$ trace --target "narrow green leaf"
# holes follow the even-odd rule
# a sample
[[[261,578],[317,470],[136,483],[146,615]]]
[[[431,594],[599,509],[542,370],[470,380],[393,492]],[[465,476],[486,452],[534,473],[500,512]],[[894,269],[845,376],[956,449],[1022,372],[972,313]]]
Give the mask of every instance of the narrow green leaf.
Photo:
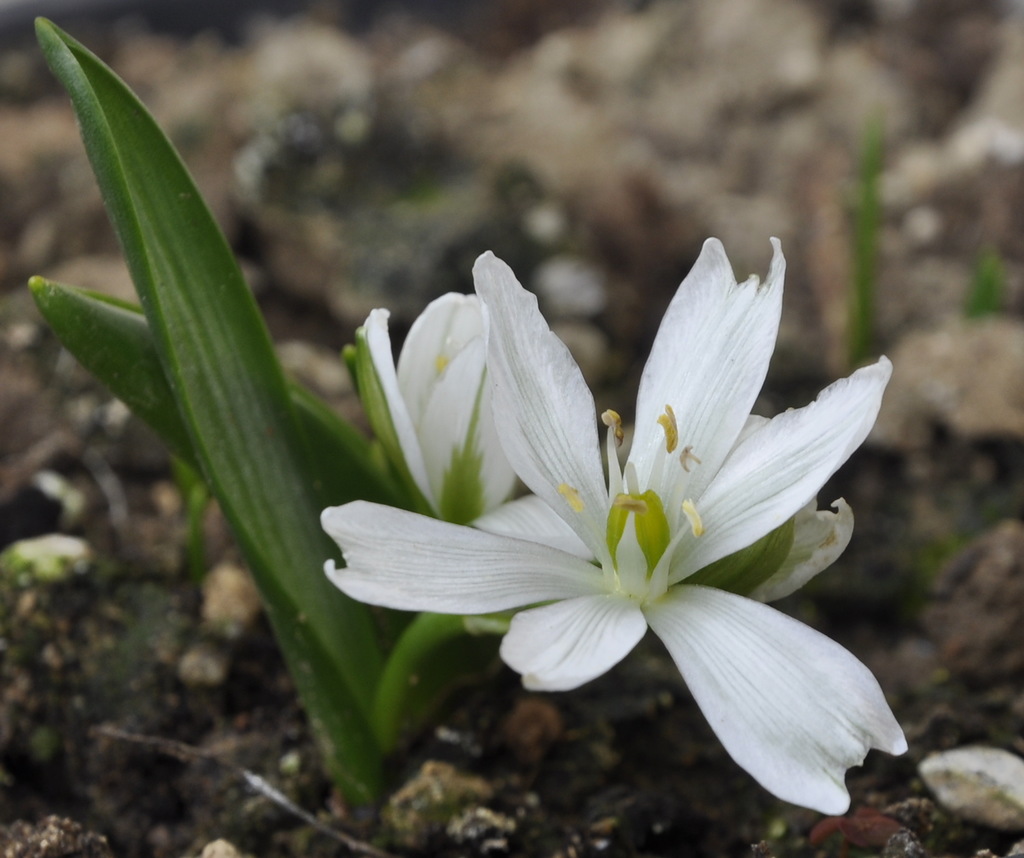
[[[141,308],[101,293],[60,284],[41,277],[33,277],[28,284],[41,313],[62,343],[80,363],[161,437],[172,453],[192,469],[198,468],[190,439],[161,366],[152,337]],[[321,508],[360,499],[408,508],[409,503],[378,465],[369,441],[305,389],[292,382],[288,388],[295,411],[315,461],[333,463],[321,470],[311,487],[319,494],[317,505]]]
[[[1006,274],[1002,259],[998,251],[991,247],[986,247],[980,254],[976,262],[972,281],[965,306],[965,317],[974,318],[999,312],[1005,290]]]
[[[207,569],[206,548],[203,524],[204,517],[211,500],[209,489],[202,477],[197,471],[178,457],[172,459],[172,469],[177,487],[184,502],[184,510],[186,526],[185,542],[189,572],[193,581],[199,583],[204,579]]]
[[[872,353],[874,334],[875,293],[877,282],[877,253],[882,213],[880,193],[880,179],[884,163],[884,124],[880,115],[867,122],[863,140],[855,213],[853,259],[853,286],[850,297],[850,312],[848,338],[851,365],[858,366]]]
[[[140,310],[103,294],[72,288],[34,276],[28,284],[39,310],[62,343],[87,370],[104,384],[140,418],[155,430],[173,454],[194,469],[198,468],[191,440],[181,417],[152,342],[152,338]]]
[[[312,485],[314,472],[335,466],[330,462],[313,462],[263,321],[227,244],[180,159],[147,111],[125,84],[83,46],[41,18],[36,31],[48,63],[71,96],[85,145],[143,306],[163,372],[175,398],[200,468],[225,512],[257,581],[286,659],[324,749],[329,770],[352,801],[370,800],[380,789],[382,777],[379,750],[369,722],[373,693],[381,668],[381,656],[368,610],[343,596],[321,573],[322,561],[334,551],[319,527],[317,497]]]

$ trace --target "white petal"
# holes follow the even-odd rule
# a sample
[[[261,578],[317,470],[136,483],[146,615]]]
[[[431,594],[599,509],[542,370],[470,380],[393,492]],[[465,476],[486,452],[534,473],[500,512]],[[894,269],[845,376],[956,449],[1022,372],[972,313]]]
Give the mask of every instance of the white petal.
[[[397,379],[413,420],[417,423],[426,406],[431,389],[446,365],[466,344],[483,335],[483,323],[478,299],[474,296],[449,293],[432,301],[415,320],[408,333],[398,360]]]
[[[816,508],[815,500],[797,514],[794,521],[794,542],[789,554],[778,571],[750,594],[750,598],[767,603],[785,597],[803,586],[820,572],[829,567],[843,552],[851,540],[854,524],[854,518],[851,508],[841,497],[833,503],[834,513]]]
[[[499,506],[475,520],[472,525],[487,532],[541,543],[590,561],[593,555],[572,529],[541,499],[534,495],[527,495]]]
[[[782,413],[748,435],[732,452],[702,497],[695,501],[705,529],[700,538],[685,536],[675,550],[670,580],[672,584],[715,560],[746,547],[795,515],[859,446],[874,423],[891,370],[891,363],[885,358],[827,387],[811,405]]]
[[[488,342],[488,372],[493,387],[495,421],[504,452],[522,481],[561,515],[599,558],[607,552],[604,535],[608,498],[598,440],[595,404],[579,369],[563,343],[550,330],[539,311],[536,296],[523,289],[508,266],[488,252],[476,260],[474,278],[483,306]],[[575,511],[565,495],[573,493],[575,505],[582,504],[582,511]]]
[[[548,600],[569,598],[602,592],[600,570],[581,559],[549,547],[444,522],[391,507],[360,501],[326,509],[320,518],[323,528],[342,549],[347,566],[339,569],[329,560],[324,567],[332,582],[350,597],[372,604],[405,610],[460,614],[484,613],[505,610]]]
[[[733,759],[769,791],[784,800],[829,814],[844,814],[850,803],[844,780],[846,768],[860,764],[871,747],[899,755],[907,749],[905,738],[871,672],[845,649],[814,630],[761,603],[716,589],[682,585],[645,611],[652,628],[664,642],[707,720]]]
[[[776,340],[780,316],[785,262],[778,239],[772,239],[773,257],[768,276],[762,285],[756,276],[739,285],[719,240],[708,239],[691,271],[683,281],[664,316],[642,376],[637,406],[635,434],[630,459],[637,467],[640,484],[667,499],[673,496],[671,487],[684,479],[688,482],[685,497],[697,497],[726,458],[746,420],[764,380]],[[673,457],[664,457],[665,432],[657,422],[668,404],[673,408],[677,422],[679,448]],[[687,477],[678,462],[679,451],[689,446],[701,463],[690,462]]]
[[[417,432],[434,497],[437,501],[437,512],[443,504],[444,487],[454,451],[463,449],[467,442],[467,436],[473,433],[472,443],[480,457],[481,510],[485,511],[505,501],[515,487],[516,477],[502,451],[494,430],[489,388],[485,378],[485,350],[482,335],[466,344],[453,357],[437,377],[421,415]]]
[[[639,607],[631,600],[619,595],[604,594],[571,599],[517,613],[513,618],[510,629],[501,643],[500,654],[508,665],[523,675],[523,684],[527,689],[554,691],[573,689],[608,671],[631,651],[646,632],[647,624]]]
[[[369,315],[364,325],[366,341],[370,357],[386,399],[392,422],[407,467],[417,487],[431,505],[435,504],[413,418],[399,386],[388,328],[389,311],[375,308]]]
[[[514,492],[518,483],[518,477],[504,452],[494,419],[493,398],[493,389],[485,375],[482,384],[481,397],[479,405],[478,441],[482,456],[482,475],[484,486],[484,510],[493,510],[506,501]]]

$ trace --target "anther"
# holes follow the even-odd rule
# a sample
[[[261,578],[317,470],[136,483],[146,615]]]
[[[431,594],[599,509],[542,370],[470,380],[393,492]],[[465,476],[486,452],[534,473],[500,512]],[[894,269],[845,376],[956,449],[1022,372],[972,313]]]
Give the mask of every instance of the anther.
[[[680,455],[679,459],[684,471],[689,472],[690,470],[689,463],[692,462],[698,465],[702,463],[701,459],[692,452],[693,448],[689,445],[685,446]]]
[[[565,499],[574,512],[582,512],[584,508],[584,504],[578,490],[565,483],[561,483],[558,487],[558,491]]]
[[[688,499],[683,501],[682,506],[682,510],[689,521],[694,537],[700,537],[704,532],[704,526],[700,516],[692,500]]]
[[[613,501],[613,506],[638,515],[646,515],[648,511],[648,505],[644,500],[625,493],[619,493]]]
[[[614,436],[616,442],[616,446],[621,446],[624,439],[624,433],[622,427],[622,421],[620,415],[612,409],[608,409],[602,413],[601,418],[603,424],[611,430]]]
[[[449,358],[443,354],[438,354],[434,361],[435,365],[435,369],[438,374],[442,373],[450,362]]]
[[[666,449],[668,453],[674,452],[678,443],[678,431],[676,419],[672,407],[666,404],[665,411],[657,420],[664,430],[666,438]]]

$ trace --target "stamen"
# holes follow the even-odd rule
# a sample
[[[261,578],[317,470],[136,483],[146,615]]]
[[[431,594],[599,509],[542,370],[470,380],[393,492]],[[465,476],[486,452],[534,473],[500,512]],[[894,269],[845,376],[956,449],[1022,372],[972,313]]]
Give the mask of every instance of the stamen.
[[[632,494],[640,494],[639,481],[636,469],[635,463],[628,461],[623,471],[623,478],[627,491]]]
[[[686,516],[690,523],[694,537],[700,537],[704,532],[704,526],[700,516],[691,499],[685,499],[682,504],[682,511]]]
[[[604,425],[610,429],[614,436],[617,447],[622,445],[624,438],[624,432],[622,428],[622,421],[620,415],[612,409],[608,409],[602,413],[601,418]]]
[[[558,491],[565,499],[574,512],[582,512],[584,508],[584,504],[577,489],[574,488],[565,483],[561,483],[558,487]]]
[[[666,437],[666,449],[668,453],[674,452],[678,443],[678,433],[677,422],[672,407],[666,404],[665,411],[657,420],[664,430]]]
[[[613,506],[638,515],[646,515],[648,511],[648,505],[643,499],[627,494],[619,493],[613,501]]]
[[[692,462],[698,465],[703,461],[692,452],[693,446],[687,445],[682,451],[680,455],[680,463],[685,471],[689,474],[690,470],[689,463]]]
[[[442,373],[450,362],[450,360],[445,354],[438,354],[434,361],[435,365],[435,369],[438,374]]]

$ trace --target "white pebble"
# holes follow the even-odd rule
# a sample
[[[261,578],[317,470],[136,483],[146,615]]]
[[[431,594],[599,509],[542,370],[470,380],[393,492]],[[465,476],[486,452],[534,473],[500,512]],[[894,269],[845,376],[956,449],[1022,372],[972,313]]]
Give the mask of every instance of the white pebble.
[[[967,821],[1004,831],[1024,831],[1024,759],[1004,750],[979,746],[968,746],[930,755],[918,765],[920,775],[941,804],[952,813]]]

